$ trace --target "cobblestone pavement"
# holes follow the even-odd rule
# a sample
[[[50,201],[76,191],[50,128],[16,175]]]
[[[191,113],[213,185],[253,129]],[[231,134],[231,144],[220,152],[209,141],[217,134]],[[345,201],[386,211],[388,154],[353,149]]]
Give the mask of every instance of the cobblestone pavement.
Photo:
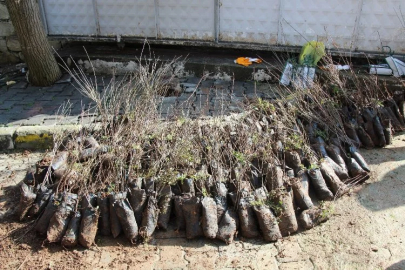
[[[28,84],[23,78],[14,85],[0,87],[0,126],[28,126],[62,124],[85,124],[89,121],[95,121],[92,109],[93,105],[90,99],[84,96],[76,89],[77,85],[67,73],[57,83],[49,87],[35,87]],[[193,118],[201,115],[212,116],[234,112],[240,112],[244,101],[253,97],[272,98],[277,97],[271,91],[271,85],[263,83],[243,82],[239,81],[207,80],[200,82],[200,78],[192,77],[177,79],[173,82],[183,89],[179,96],[161,97],[158,108],[163,118],[167,118],[176,114]],[[112,81],[113,76],[97,76],[97,89],[101,91]],[[60,116],[63,104],[70,104],[70,111],[64,116]],[[118,84],[124,76],[118,76],[113,79]]]
[[[250,240],[238,238],[234,243],[227,245],[219,241],[202,239],[186,240],[183,234],[170,230],[166,233],[158,232],[152,242],[146,245],[131,246],[125,238],[97,237],[97,246],[87,250],[80,248],[68,251],[57,244],[42,244],[43,238],[37,236],[33,233],[22,234],[29,224],[14,221],[0,222],[0,262],[4,269],[186,269],[362,269],[405,269],[405,215],[405,183],[403,179],[405,172],[405,135],[395,136],[393,144],[383,149],[363,150],[362,153],[370,165],[373,172],[371,179],[357,190],[337,200],[329,210],[330,220],[310,230],[302,232],[286,238],[274,244],[269,244],[259,240]],[[10,211],[10,207],[6,204],[7,196],[17,196],[12,187],[21,181],[27,168],[45,154],[43,152],[23,152],[0,153],[0,221],[5,211]],[[17,237],[7,237],[11,232],[20,231]]]

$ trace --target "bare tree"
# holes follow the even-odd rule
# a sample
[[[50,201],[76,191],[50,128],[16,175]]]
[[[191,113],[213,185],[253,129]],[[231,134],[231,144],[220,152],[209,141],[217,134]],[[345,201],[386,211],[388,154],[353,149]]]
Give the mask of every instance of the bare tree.
[[[40,16],[39,6],[37,0],[6,0],[6,4],[13,24],[20,43],[23,54],[29,70],[29,80],[33,85],[40,86],[47,86],[52,84],[61,77],[61,72],[48,41],[46,35]]]

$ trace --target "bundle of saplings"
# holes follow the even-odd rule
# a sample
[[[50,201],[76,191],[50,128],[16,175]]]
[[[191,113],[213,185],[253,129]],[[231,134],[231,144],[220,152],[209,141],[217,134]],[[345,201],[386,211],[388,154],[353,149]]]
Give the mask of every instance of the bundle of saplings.
[[[351,186],[366,181],[370,168],[356,147],[365,146],[363,141],[352,136],[360,131],[377,137],[369,140],[375,145],[382,146],[391,139],[384,137],[384,144],[381,136],[385,136],[387,127],[379,125],[387,119],[377,117],[374,110],[365,108],[361,115],[364,122],[347,132],[349,124],[329,126],[319,118],[301,114],[293,103],[271,102],[259,100],[246,113],[222,119],[194,120],[182,119],[156,126],[155,133],[135,132],[134,127],[128,119],[122,125],[117,134],[100,131],[85,131],[67,136],[54,152],[53,156],[47,156],[30,169],[21,185],[21,198],[19,208],[19,220],[27,218],[36,219],[35,230],[50,242],[59,242],[66,247],[73,247],[79,244],[87,248],[94,245],[97,234],[116,238],[122,235],[131,243],[151,240],[156,230],[171,230],[184,231],[188,239],[203,237],[219,240],[229,244],[238,236],[245,238],[261,238],[269,243],[302,230],[309,229],[327,219],[321,201],[332,201],[348,192]]]

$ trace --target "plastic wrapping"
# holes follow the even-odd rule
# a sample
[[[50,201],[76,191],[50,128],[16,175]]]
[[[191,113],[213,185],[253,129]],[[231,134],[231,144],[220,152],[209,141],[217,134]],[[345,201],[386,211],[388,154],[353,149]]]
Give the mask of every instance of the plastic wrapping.
[[[184,199],[183,202],[182,207],[186,225],[186,235],[187,239],[192,239],[203,235],[203,233],[202,229],[200,225],[200,220],[202,212],[201,202],[199,198],[194,196],[188,199]]]
[[[217,206],[213,198],[208,197],[204,197],[202,201],[202,226],[203,232],[205,237],[213,239],[217,237],[216,236],[218,231]]]

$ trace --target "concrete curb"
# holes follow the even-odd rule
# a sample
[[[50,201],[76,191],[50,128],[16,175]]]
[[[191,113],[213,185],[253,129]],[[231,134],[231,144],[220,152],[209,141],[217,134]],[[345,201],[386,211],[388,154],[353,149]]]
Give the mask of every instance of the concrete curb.
[[[48,149],[53,147],[53,135],[62,132],[76,132],[80,130],[84,126],[80,125],[51,125],[49,126],[32,126],[10,127],[0,127],[0,150],[2,151],[6,150],[19,149],[35,150],[42,149]]]

